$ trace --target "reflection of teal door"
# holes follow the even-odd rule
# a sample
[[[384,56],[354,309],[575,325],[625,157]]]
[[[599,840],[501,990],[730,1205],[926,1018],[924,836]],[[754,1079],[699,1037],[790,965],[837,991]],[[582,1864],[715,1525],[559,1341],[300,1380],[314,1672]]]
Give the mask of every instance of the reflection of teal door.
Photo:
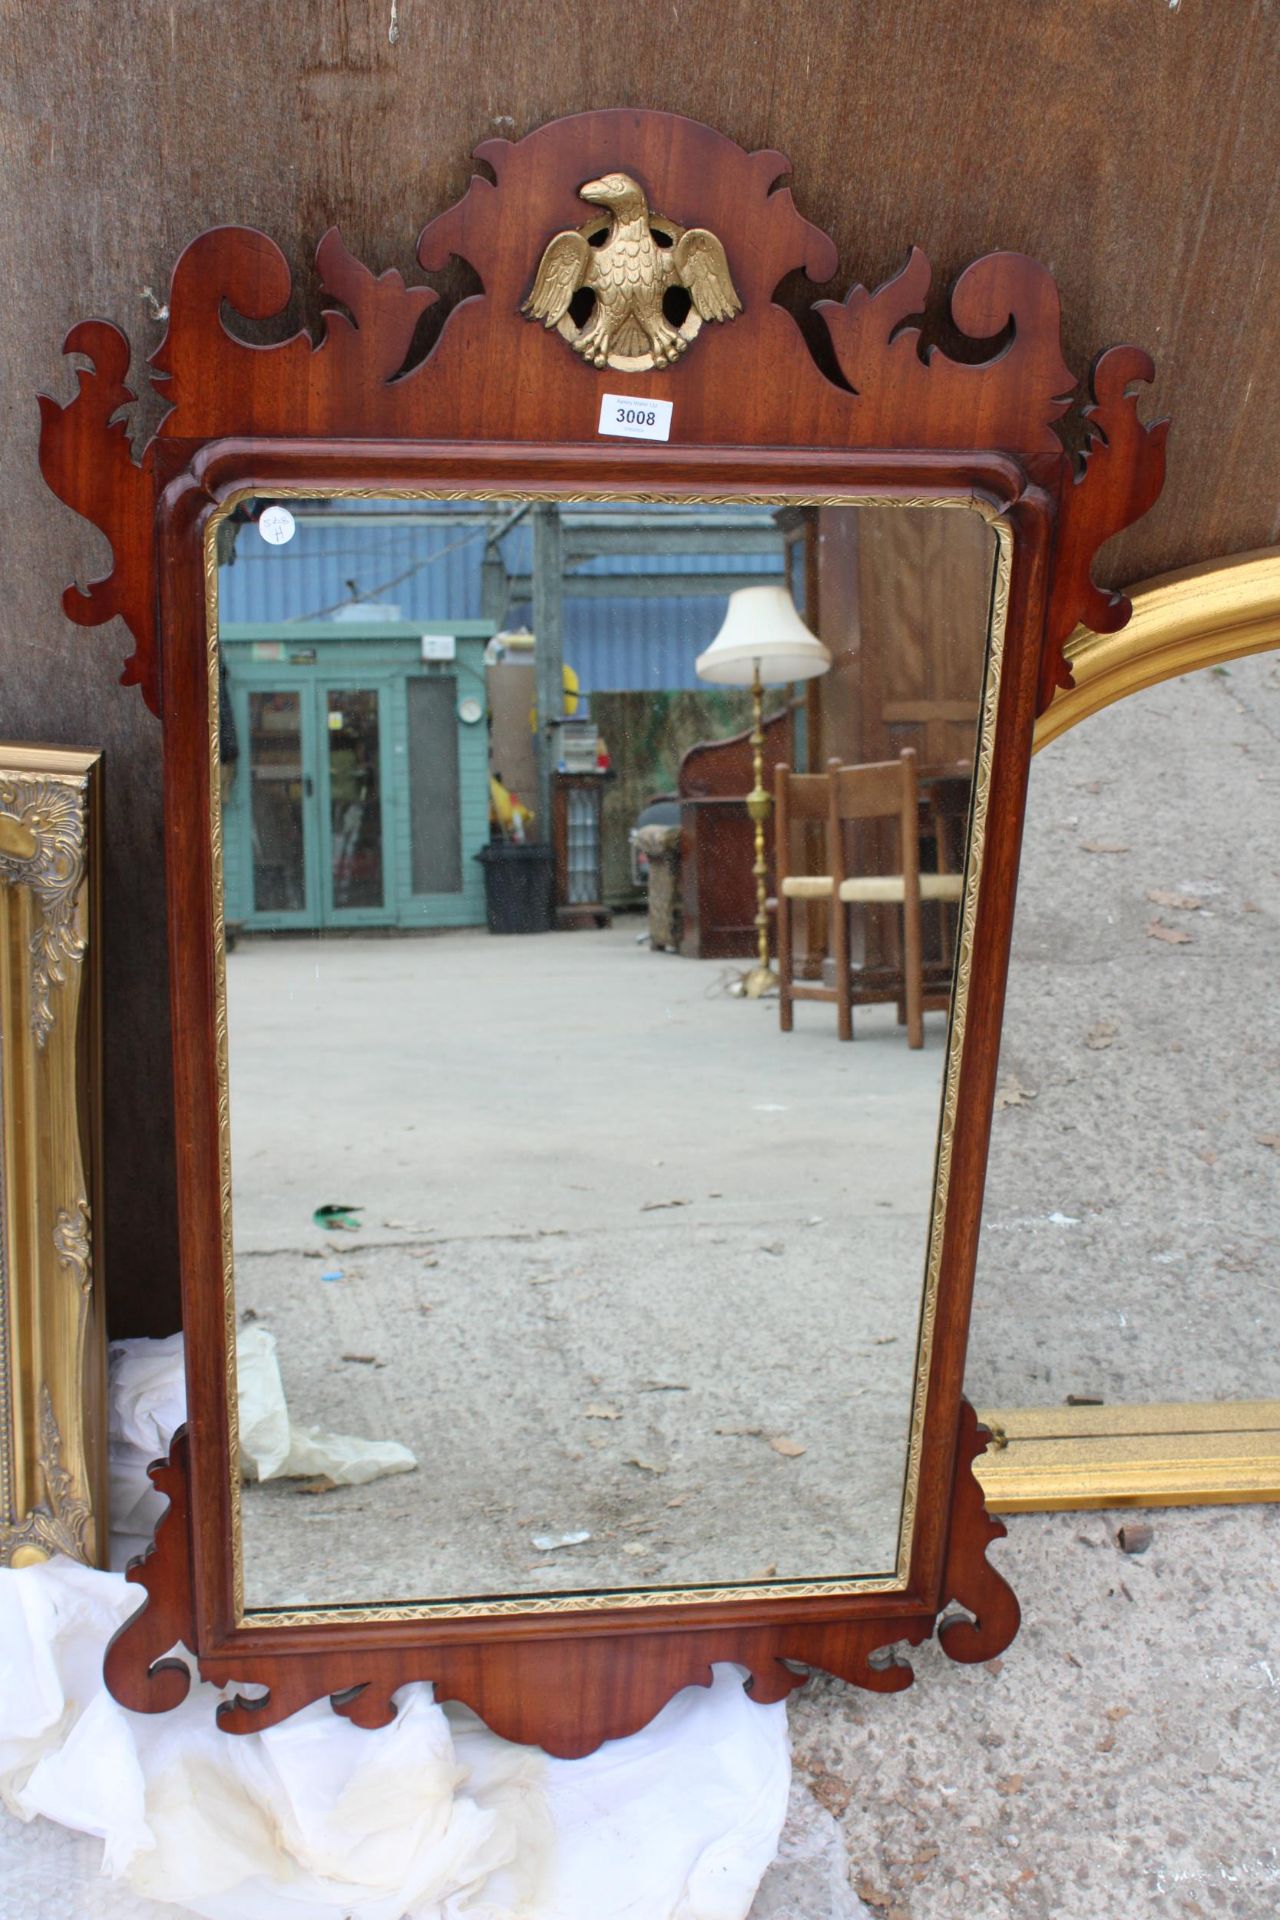
[[[383,747],[387,732],[385,707],[388,689],[383,681],[361,685],[345,682],[316,685],[320,771],[318,790],[320,874],[319,925],[328,926],[384,924],[395,917],[396,902],[387,896],[394,879],[384,855],[384,825],[391,797]]]
[[[352,635],[318,623],[222,629],[223,656],[239,754],[223,804],[226,918],[247,930],[276,931],[377,927],[434,928],[482,925],[485,912],[482,872],[474,856],[488,841],[488,765],[484,665],[488,623],[457,623],[453,658],[424,660],[422,630],[389,623]]]
[[[310,688],[265,685],[246,692],[236,717],[248,787],[247,804],[224,814],[227,864],[232,873],[248,873],[248,889],[236,889],[241,898],[229,902],[228,918],[267,928],[304,928],[317,924],[315,771],[314,706]]]
[[[247,858],[238,863],[249,879],[246,925],[267,929],[314,928],[384,924],[395,915],[384,851],[384,823],[389,801],[385,755],[387,683],[379,679],[363,685],[326,675],[321,682],[287,687],[268,685],[246,689],[243,702],[249,805],[238,825],[248,836]]]

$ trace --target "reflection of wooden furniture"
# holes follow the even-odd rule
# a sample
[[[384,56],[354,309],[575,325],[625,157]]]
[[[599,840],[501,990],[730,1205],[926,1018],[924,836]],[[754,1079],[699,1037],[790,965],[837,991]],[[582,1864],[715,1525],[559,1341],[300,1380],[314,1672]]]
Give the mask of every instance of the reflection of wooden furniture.
[[[553,781],[552,824],[556,918],[559,927],[608,926],[612,917],[604,902],[602,811],[604,790],[612,776],[605,772],[557,773]]]
[[[813,959],[815,948],[812,930],[817,915],[826,921],[835,886],[825,856],[830,784],[827,774],[793,773],[785,764],[775,768],[774,803],[776,890],[775,902],[780,1024],[782,1031],[792,1031],[794,999],[833,1001],[837,998],[835,986],[807,981],[796,984],[793,942],[793,913],[802,909],[807,922],[806,958]],[[815,833],[823,850],[822,872],[811,872],[807,858],[802,863],[805,871],[792,870],[798,842],[807,854]]]
[[[964,874],[973,768],[967,762],[953,762],[945,766],[917,768],[919,834],[922,872],[945,873],[955,878]],[[850,928],[850,956],[856,1001],[896,997],[904,1020],[900,915],[867,912]],[[928,889],[923,897],[922,960],[925,1011],[947,1008],[949,1001],[961,889],[953,885],[936,894]],[[877,822],[846,830],[846,857],[851,865],[859,853],[865,858],[870,835],[881,832]],[[896,843],[887,849],[876,840],[872,844],[878,872],[896,864]],[[824,977],[834,984],[834,962],[828,957],[824,963]],[[892,994],[880,990],[893,986]],[[874,929],[865,924],[875,919]]]
[[[852,1004],[896,1000],[900,1019],[909,1020],[912,1001],[919,1000],[919,1012],[948,1005],[953,947],[950,916],[962,899],[964,852],[971,770],[963,764],[917,771],[910,748],[896,761],[848,769],[833,761],[827,774],[794,774],[783,764],[775,769],[776,900],[780,1022],[783,1032],[792,1030],[795,999],[835,1002],[847,1007],[850,1038]],[[842,880],[843,907],[896,905],[904,934],[894,962],[871,969],[855,967],[850,962],[847,912],[837,911],[836,953],[822,970],[822,982],[797,984],[793,919],[800,909],[810,924],[819,916],[824,943],[838,876]],[[851,874],[848,853],[849,823],[897,816],[896,873]],[[926,959],[922,909],[934,903],[938,909],[940,958]],[[917,923],[916,964],[904,966],[902,954],[908,949],[907,922]],[[820,826],[822,851],[817,863],[807,857],[815,826]],[[833,818],[832,778],[841,777],[840,819]],[[918,876],[909,896],[918,902],[914,914],[908,910],[909,874]],[[807,957],[813,959],[816,949],[810,932]],[[904,798],[904,781],[914,789]]]
[[[917,768],[922,866],[938,874],[964,876],[973,769],[969,761],[956,761],[949,765]],[[947,1004],[955,945],[955,929],[963,890],[957,887],[924,897],[936,901],[937,926],[932,938],[927,912],[923,932],[923,963],[925,971],[926,1006]],[[926,847],[931,858],[925,860]]]
[[[833,655],[833,668],[821,684],[822,762],[810,755],[807,764],[814,771],[831,756],[850,766],[884,761],[910,746],[916,751],[924,791],[923,770],[973,759],[982,682],[995,547],[990,527],[976,514],[931,509],[904,514],[889,508],[861,508],[855,515],[820,507],[807,531],[808,559],[817,578],[816,630]],[[851,958],[858,969],[900,968],[900,923],[897,915],[863,914],[851,927]],[[892,838],[873,822],[849,830],[849,855],[864,873],[889,872],[895,857]],[[945,914],[926,910],[923,927],[925,965],[946,960]],[[922,842],[929,838],[928,820],[922,822]],[[926,843],[922,863],[933,863]]]
[[[868,508],[851,515],[823,507],[810,532],[818,580],[817,631],[833,654],[834,666],[822,689],[825,753],[849,764],[866,763],[914,746],[922,766],[971,755],[980,698],[995,547],[991,531],[979,515],[940,510],[903,513],[891,508]]]
[[[854,1002],[895,999],[904,1007],[910,1047],[923,1046],[924,977],[922,960],[921,909],[922,900],[959,901],[964,886],[961,873],[920,871],[919,847],[920,810],[915,751],[905,747],[897,760],[853,767],[830,766],[828,847],[836,902],[833,918],[832,941],[839,1034],[843,1040],[853,1038],[852,1009]],[[902,961],[899,980],[875,985],[866,981],[855,982],[850,968],[848,907],[891,904],[901,907]],[[846,860],[845,823],[892,818],[898,821],[897,872],[849,873]]]
[[[820,509],[809,505],[778,508],[774,516],[784,536],[784,555],[787,584],[795,605],[811,631],[821,635],[819,545]],[[823,676],[809,680],[802,689],[803,735],[798,737],[796,757],[800,770],[820,774],[825,766],[823,713]],[[799,917],[804,925],[803,954],[792,964],[806,980],[820,978],[827,940],[827,907],[815,899]],[[802,837],[805,871],[816,872],[824,862],[825,821],[807,823]]]
[[[750,957],[756,949],[753,828],[745,806],[753,777],[749,729],[724,740],[696,744],[683,756],[678,779],[682,830],[682,955],[702,958]],[[789,709],[784,709],[764,722],[764,763],[792,762],[792,722]],[[772,822],[767,827],[769,867],[772,872]]]

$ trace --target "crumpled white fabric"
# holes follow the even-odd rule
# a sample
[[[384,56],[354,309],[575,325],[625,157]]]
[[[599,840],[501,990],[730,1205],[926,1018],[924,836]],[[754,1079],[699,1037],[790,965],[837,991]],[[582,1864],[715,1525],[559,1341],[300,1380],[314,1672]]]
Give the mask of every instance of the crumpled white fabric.
[[[218,1690],[197,1681],[178,1710],[155,1716],[129,1714],[109,1697],[100,1678],[104,1645],[140,1597],[123,1579],[60,1559],[43,1566],[0,1570],[0,1800],[22,1820],[42,1815],[103,1840],[103,1871],[144,1897],[206,1920],[564,1920],[742,1920],[776,1848],[786,1808],[790,1769],[785,1707],[753,1705],[735,1667],[716,1667],[710,1687],[685,1689],[642,1731],[571,1763],[501,1741],[463,1708],[437,1706],[426,1684],[400,1690],[396,1722],[375,1733],[354,1728],[322,1702],[261,1733],[230,1737],[215,1728]],[[142,1463],[167,1450],[170,1425],[182,1417],[180,1344],[130,1342],[135,1366],[113,1360],[113,1386],[130,1381],[130,1405],[112,1410],[113,1474],[136,1521]]]
[[[109,1352],[109,1487],[111,1530],[130,1541],[141,1540],[131,1551],[138,1552],[148,1542],[167,1503],[147,1479],[146,1466],[167,1454],[175,1430],[184,1421],[186,1400],[182,1333],[161,1340],[134,1339],[112,1343]]]
[[[398,1442],[370,1440],[294,1423],[289,1415],[279,1366],[276,1336],[266,1327],[251,1324],[240,1329],[237,1338],[237,1389],[242,1474],[257,1479],[325,1476],[338,1485],[360,1485],[385,1475],[409,1471],[418,1465],[412,1450]]]
[[[59,1560],[47,1566],[0,1571],[0,1797],[21,1819],[42,1815],[104,1840],[103,1870],[144,1896],[216,1920],[585,1920],[742,1920],[776,1848],[790,1783],[784,1707],[753,1706],[734,1667],[718,1667],[710,1688],[687,1688],[644,1730],[577,1762],[562,1761],[501,1741],[464,1710],[437,1708],[426,1684],[402,1688],[396,1722],[373,1734],[354,1728],[322,1702],[261,1733],[230,1737],[215,1728],[218,1690],[198,1682],[178,1709],[156,1717],[127,1713],[101,1683],[102,1648],[137,1598],[119,1577]]]

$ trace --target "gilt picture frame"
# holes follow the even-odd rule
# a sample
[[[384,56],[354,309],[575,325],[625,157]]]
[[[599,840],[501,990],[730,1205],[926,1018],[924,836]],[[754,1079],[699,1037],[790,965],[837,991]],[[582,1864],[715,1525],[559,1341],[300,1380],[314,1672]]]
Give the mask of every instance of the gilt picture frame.
[[[101,832],[103,756],[92,750],[6,744],[0,747],[0,1565],[20,1567],[64,1555],[95,1567],[107,1562],[107,1363],[102,1271],[101,1186],[102,1127]]]

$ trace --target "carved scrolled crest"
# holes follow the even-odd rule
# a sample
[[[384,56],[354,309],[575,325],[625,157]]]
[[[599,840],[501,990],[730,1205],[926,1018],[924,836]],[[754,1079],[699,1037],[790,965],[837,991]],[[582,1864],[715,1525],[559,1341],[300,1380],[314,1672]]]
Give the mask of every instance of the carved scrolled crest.
[[[766,307],[781,279],[797,269],[817,283],[832,278],[838,259],[831,238],[798,213],[790,189],[778,183],[791,169],[785,155],[770,149],[748,154],[732,140],[681,116],[626,110],[606,110],[550,123],[517,142],[491,138],[476,148],[474,155],[494,176],[474,175],[462,200],[423,227],[418,246],[419,262],[428,270],[441,270],[452,256],[467,260],[483,282],[485,297],[500,311],[517,311],[533,280],[543,247],[557,229],[580,225],[579,188],[594,176],[619,171],[634,177],[655,210],[685,228],[706,227],[720,236],[745,310]]]
[[[275,345],[255,345],[239,337],[223,319],[223,307],[252,321],[271,320],[286,310],[293,287],[288,263],[276,243],[254,228],[226,227],[206,231],[186,248],[173,272],[169,328],[151,360],[161,392],[174,403],[158,429],[161,438],[208,439],[244,432],[244,421],[269,408],[278,433],[303,436],[322,430],[370,434],[404,431],[402,396],[387,389],[404,364],[418,320],[439,297],[431,287],[407,287],[396,269],[376,275],[353,257],[335,226],[324,234],[316,250],[324,329],[317,342],[303,329]]]
[[[90,366],[77,372],[77,395],[65,407],[41,393],[40,470],[53,492],[105,534],[113,549],[112,569],[83,588],[72,582],[64,591],[61,603],[68,618],[83,626],[97,625],[120,615],[134,639],[136,649],[124,664],[120,683],[140,686],[148,706],[160,712],[155,658],[154,559],[155,478],[149,457],[135,463],[123,414],[137,398],[125,382],[131,350],[126,336],[110,322],[90,321],[74,327],[63,342],[63,353],[85,356]]]
[[[120,614],[137,643],[122,675],[159,712],[154,553],[156,504],[163,488],[198,446],[223,437],[590,443],[596,438],[602,381],[617,372],[565,354],[555,331],[529,325],[523,312],[549,241],[581,226],[580,189],[596,177],[619,172],[634,182],[671,231],[704,230],[723,250],[728,282],[742,306],[730,325],[703,327],[695,352],[683,353],[696,328],[687,328],[671,364],[625,366],[639,398],[654,393],[675,403],[674,437],[686,445],[1007,451],[1058,499],[1063,525],[1040,701],[1070,680],[1061,644],[1077,623],[1124,624],[1127,602],[1093,587],[1088,570],[1097,544],[1137,518],[1160,492],[1166,426],[1143,427],[1123,389],[1151,363],[1134,348],[1116,348],[1097,363],[1088,421],[1095,443],[1082,471],[1073,470],[1056,432],[1077,383],[1061,356],[1059,293],[1049,271],[1018,252],[994,252],[969,265],[954,284],[949,312],[960,335],[993,343],[987,358],[957,361],[907,323],[925,307],[931,269],[918,248],[886,286],[816,303],[840,376],[828,378],[794,317],[773,296],[789,274],[829,282],[838,266],[833,242],[796,209],[779,151],[747,152],[725,136],[678,115],[617,108],[552,122],[517,141],[488,139],[474,151],[481,166],[456,204],[424,226],[417,259],[429,274],[463,260],[482,286],[449,309],[430,348],[417,358],[421,319],[439,302],[436,290],[360,264],[332,228],[317,249],[324,321],[318,339],[303,329],[267,346],[239,336],[234,316],[265,323],[285,313],[293,290],[289,263],[275,242],[252,228],[226,226],[201,234],[181,255],[171,281],[168,331],[150,362],[155,386],[170,408],[138,463],[127,435],[129,343],[116,327],[97,320],[73,329],[63,350],[89,358],[67,406],[41,395],[41,467],[53,492],[107,533],[115,553],[111,573],[63,595],[68,617],[88,626]],[[467,376],[480,364],[492,370],[478,391]]]
[[[175,1432],[168,1458],[152,1464],[147,1471],[154,1487],[170,1502],[158,1525],[153,1543],[127,1566],[125,1578],[144,1587],[147,1596],[142,1606],[120,1625],[108,1646],[104,1661],[104,1677],[112,1695],[132,1712],[165,1712],[180,1704],[190,1690],[192,1672],[184,1660],[172,1658],[169,1650],[194,1638],[194,1624],[189,1527],[188,1431],[184,1425]]]
[[[1063,447],[1051,427],[1068,411],[1076,381],[1061,355],[1059,294],[1051,275],[1033,259],[1015,252],[994,252],[971,263],[957,279],[950,296],[950,316],[959,333],[973,340],[997,342],[990,358],[976,362],[956,362],[938,346],[923,347],[921,329],[905,322],[923,314],[932,279],[929,260],[914,246],[902,271],[873,294],[856,285],[842,303],[826,300],[817,303],[842,371],[858,398],[858,437],[868,444],[896,445],[907,421],[914,422],[922,443],[952,447],[990,446],[1059,459]]]
[[[1106,541],[1142,516],[1157,499],[1164,483],[1169,422],[1166,418],[1147,425],[1140,420],[1133,383],[1150,383],[1156,375],[1153,361],[1145,351],[1133,346],[1115,346],[1096,356],[1089,375],[1090,404],[1083,416],[1090,438],[1077,461],[1065,464],[1060,479],[1059,525],[1039,703],[1044,712],[1057,689],[1074,685],[1064,645],[1077,625],[1099,634],[1119,631],[1128,623],[1132,608],[1127,595],[1099,588],[1092,579],[1093,557]]]

